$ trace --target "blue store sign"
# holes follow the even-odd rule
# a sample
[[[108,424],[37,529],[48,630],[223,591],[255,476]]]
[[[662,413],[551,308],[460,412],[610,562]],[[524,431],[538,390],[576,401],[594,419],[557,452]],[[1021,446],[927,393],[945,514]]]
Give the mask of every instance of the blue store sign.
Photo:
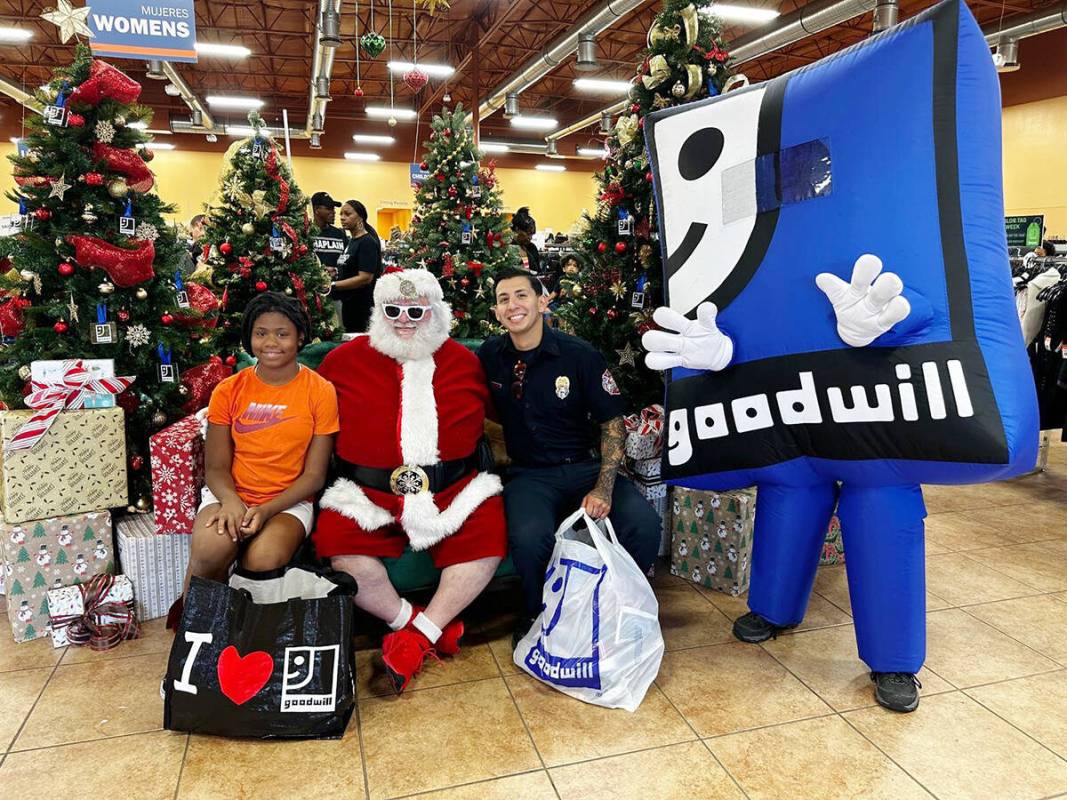
[[[155,59],[180,62],[196,62],[194,0],[146,0],[140,3],[129,0],[93,0],[88,22],[94,36],[90,41],[93,55],[137,59]]]

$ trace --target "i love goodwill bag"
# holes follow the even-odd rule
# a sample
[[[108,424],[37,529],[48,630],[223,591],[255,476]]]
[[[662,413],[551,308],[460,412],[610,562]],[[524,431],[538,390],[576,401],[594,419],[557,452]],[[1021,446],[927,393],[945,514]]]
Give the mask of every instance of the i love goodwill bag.
[[[514,663],[532,676],[570,696],[600,706],[636,711],[658,671],[664,648],[658,617],[658,603],[646,577],[618,541],[609,520],[595,521],[581,509],[566,519],[557,530],[555,548],[545,577],[542,612],[514,652]],[[576,530],[575,524],[584,519],[585,530]]]
[[[254,603],[255,591],[194,577],[185,600],[183,616],[172,647],[163,686],[165,729],[237,737],[341,738],[355,706],[352,636],[354,581],[327,571],[299,566],[264,574],[261,595],[281,602]],[[235,582],[256,583],[256,574],[235,574]]]

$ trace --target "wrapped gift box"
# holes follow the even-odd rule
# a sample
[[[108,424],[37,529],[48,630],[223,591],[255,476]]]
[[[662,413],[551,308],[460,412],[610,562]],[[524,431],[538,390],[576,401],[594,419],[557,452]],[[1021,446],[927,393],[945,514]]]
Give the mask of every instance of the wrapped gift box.
[[[157,534],[191,534],[204,482],[204,441],[201,416],[193,415],[180,420],[150,437],[150,449],[154,512]]]
[[[75,364],[77,360],[37,360],[31,362],[31,380],[40,383],[61,383],[66,372]],[[95,378],[115,378],[113,359],[80,359],[82,366]],[[108,393],[88,393],[85,398],[83,407],[87,409],[106,408],[116,407],[116,399],[114,394]]]
[[[80,584],[47,591],[47,604],[50,620],[50,630],[54,649],[71,644],[68,638],[68,627],[55,624],[58,619],[74,615],[81,615],[85,613],[84,584]],[[124,603],[133,609],[133,586],[127,577],[121,575],[114,577],[114,582],[102,600],[106,603]],[[101,624],[121,622],[120,618],[102,613],[96,621]]]
[[[624,446],[625,454],[628,458],[636,460],[644,460],[658,458],[662,450],[663,407],[657,403],[644,409],[638,414],[629,415],[624,418],[626,437]]]
[[[11,451],[2,449],[35,412],[31,410],[0,411],[0,496],[4,520],[9,523],[20,523],[128,505],[124,416],[122,408],[59,412],[47,432],[35,447]]]
[[[839,519],[835,514],[831,519],[820,559],[820,566],[843,564],[845,560],[844,549]]]
[[[755,488],[726,492],[703,491],[674,487],[671,512],[671,573],[711,589],[737,596],[748,590],[756,496]]]
[[[661,479],[662,460],[659,456],[654,458],[640,459],[628,459],[627,464],[628,470],[635,479],[647,482],[655,482]]]
[[[139,620],[143,621],[163,617],[180,594],[189,559],[190,537],[182,535],[158,535],[152,516],[147,514],[135,514],[121,518],[116,524],[116,542],[122,571],[133,585],[135,609]]]
[[[48,590],[82,583],[94,574],[113,572],[112,527],[110,513],[101,511],[12,524],[0,522],[0,544],[7,583],[7,610],[15,640],[21,642],[47,635],[49,630]]]

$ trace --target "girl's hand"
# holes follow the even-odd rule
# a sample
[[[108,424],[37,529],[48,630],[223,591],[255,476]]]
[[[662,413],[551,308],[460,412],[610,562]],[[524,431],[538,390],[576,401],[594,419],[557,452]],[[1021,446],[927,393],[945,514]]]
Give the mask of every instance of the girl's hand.
[[[240,528],[240,535],[242,539],[247,539],[257,534],[265,524],[274,514],[266,505],[247,507],[242,520]]]
[[[247,511],[245,504],[239,500],[231,500],[223,503],[218,513],[217,524],[217,534],[222,535],[228,535],[235,543],[239,541],[241,534],[240,527]]]

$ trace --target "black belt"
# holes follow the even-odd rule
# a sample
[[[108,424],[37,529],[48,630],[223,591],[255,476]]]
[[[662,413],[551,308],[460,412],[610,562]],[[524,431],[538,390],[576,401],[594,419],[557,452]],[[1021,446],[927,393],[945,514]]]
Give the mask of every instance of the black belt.
[[[350,479],[361,486],[396,495],[411,495],[426,491],[435,493],[451,486],[471,472],[477,470],[479,465],[478,454],[476,450],[465,458],[441,462],[430,466],[404,465],[393,468],[373,468],[350,463],[338,457],[336,470],[338,477]]]

